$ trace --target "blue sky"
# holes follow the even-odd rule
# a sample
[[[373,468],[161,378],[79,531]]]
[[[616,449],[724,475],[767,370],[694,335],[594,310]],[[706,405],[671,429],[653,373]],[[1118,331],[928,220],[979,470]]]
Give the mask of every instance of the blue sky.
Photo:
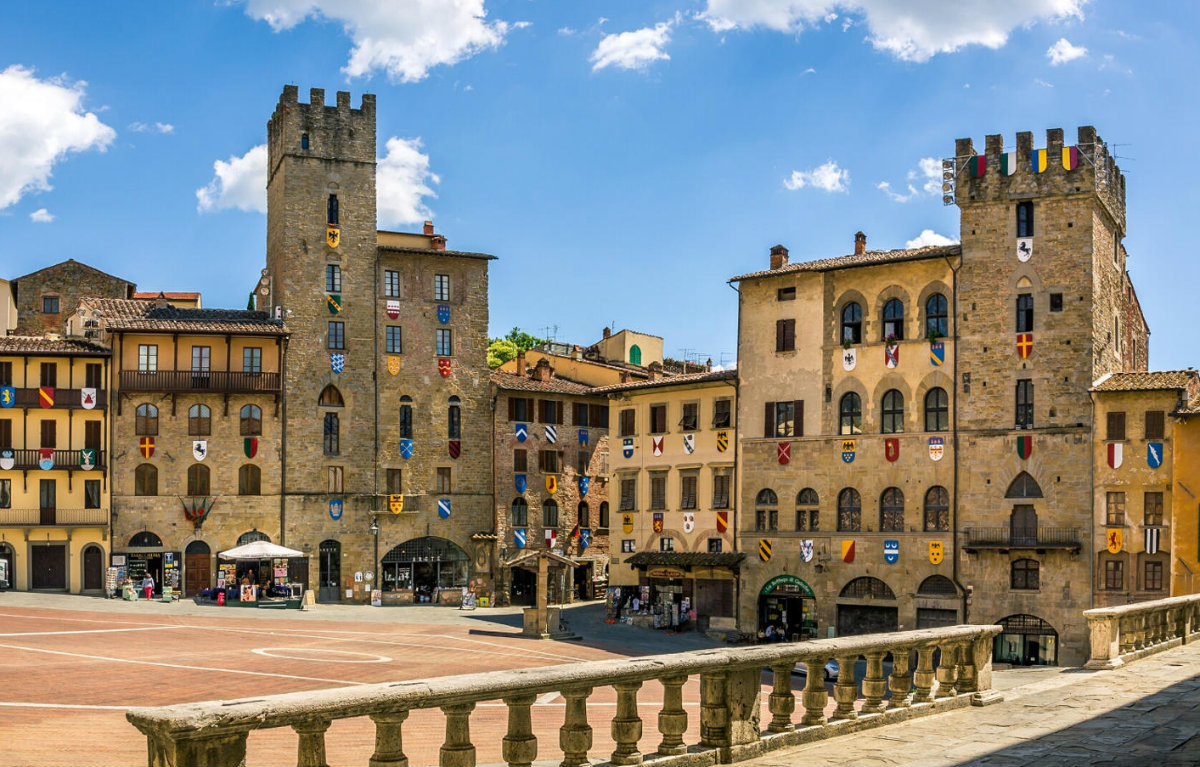
[[[264,171],[255,152],[283,84],[339,90],[377,93],[382,227],[413,231],[430,216],[453,248],[491,252],[491,326],[496,336],[515,326],[582,345],[596,341],[607,324],[664,336],[666,354],[732,363],[736,346],[736,298],[726,279],[766,266],[769,246],[783,242],[797,261],[845,254],[861,228],[871,248],[903,247],[926,232],[958,239],[958,213],[925,188],[930,161],[952,155],[954,138],[1002,132],[1011,148],[1017,131],[1032,130],[1039,148],[1046,128],[1095,125],[1127,175],[1129,267],[1151,327],[1151,367],[1182,368],[1200,361],[1193,325],[1177,320],[1200,281],[1200,260],[1186,256],[1200,197],[1187,169],[1197,115],[1198,10],[1194,3],[1099,0],[854,0],[498,1],[490,0],[279,0],[89,3],[43,1],[7,6],[0,27],[0,276],[15,277],[70,256],[132,280],[142,289],[201,290],[207,306],[243,307],[265,258]]]

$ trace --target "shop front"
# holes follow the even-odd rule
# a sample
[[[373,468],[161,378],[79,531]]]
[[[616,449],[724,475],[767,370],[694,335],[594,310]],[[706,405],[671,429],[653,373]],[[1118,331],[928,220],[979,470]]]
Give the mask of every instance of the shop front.
[[[432,537],[426,537],[408,541],[390,550],[380,561],[380,580],[383,604],[460,604],[463,590],[469,585],[470,558],[464,550],[449,540]]]
[[[134,594],[141,596],[141,585],[148,574],[154,581],[154,595],[161,596],[165,587],[170,587],[173,593],[178,593],[181,585],[182,563],[182,553],[168,549],[158,535],[149,531],[142,531],[132,536],[125,547],[112,551],[109,566],[114,570],[112,577],[117,586],[132,585]]]
[[[773,641],[798,641],[816,638],[817,630],[815,595],[810,585],[796,575],[778,575],[767,581],[760,592],[758,603],[758,634],[760,638]]]
[[[678,630],[732,630],[735,625],[734,611],[737,573],[744,554],[736,553],[642,552],[629,558],[628,563],[639,572],[638,586],[613,587],[608,589],[607,617],[651,628]]]
[[[1050,624],[1035,615],[1019,614],[1009,616],[998,621],[1003,631],[995,637],[993,661],[999,663],[1009,663],[1015,665],[1057,665],[1058,655],[1058,633]]]

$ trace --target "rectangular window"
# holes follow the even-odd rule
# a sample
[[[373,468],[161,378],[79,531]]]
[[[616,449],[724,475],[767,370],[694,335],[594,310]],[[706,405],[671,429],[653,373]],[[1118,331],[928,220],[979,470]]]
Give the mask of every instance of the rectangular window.
[[[539,422],[546,424],[563,424],[563,408],[561,402],[554,400],[538,400],[539,418]]]
[[[589,413],[587,403],[573,402],[573,423],[577,426],[589,426]]]
[[[608,405],[601,405],[591,404],[588,408],[589,413],[588,416],[590,425],[594,427],[608,429],[609,409]]]
[[[1165,415],[1164,411],[1145,411],[1145,423],[1144,430],[1146,440],[1159,440],[1164,438],[1165,430]]]
[[[1040,563],[1035,560],[1027,559],[1021,559],[1012,563],[1011,570],[1010,587],[1015,590],[1038,590],[1040,586]]]
[[[158,349],[157,345],[147,344],[140,344],[138,348],[138,370],[144,372],[157,371],[157,353]]]
[[[665,552],[674,552],[674,542],[672,537],[661,537],[659,541],[660,545],[660,551]]]
[[[619,414],[619,436],[631,436],[635,434],[635,409],[622,409]]]
[[[719,429],[731,427],[731,400],[726,398],[714,400],[713,407],[713,427]]]
[[[543,505],[543,528],[550,529],[559,527],[559,510],[557,504],[553,502],[548,502]]]
[[[609,527],[609,505],[607,501],[600,503],[598,515],[598,527],[605,530]]]
[[[591,452],[581,447],[577,452],[576,461],[576,470],[578,475],[585,476],[589,474],[590,463],[591,459]]]
[[[528,452],[524,449],[514,449],[513,454],[513,458],[514,472],[523,473],[527,472],[528,460]]]
[[[767,528],[767,509],[756,509],[755,516],[755,531],[765,531]]]
[[[11,483],[11,479],[0,479],[0,508],[11,508],[12,502]]]
[[[101,442],[102,421],[88,421],[84,423],[85,429],[84,447],[88,449],[100,450]]]
[[[1049,296],[1049,312],[1056,313],[1063,311],[1063,293],[1051,293]]]
[[[1126,437],[1125,420],[1125,412],[1108,412],[1107,417],[1106,440],[1124,440]]]
[[[1017,381],[1016,388],[1015,428],[1022,429],[1032,429],[1034,424],[1034,388],[1032,379],[1022,379]]]
[[[44,362],[40,364],[40,386],[45,387],[57,387],[57,373],[58,367],[57,363],[51,362]]]
[[[51,420],[42,420],[40,427],[40,437],[41,435],[40,447],[45,448],[57,448],[57,425],[55,421]]]
[[[4,361],[6,362],[0,362],[0,386],[13,386],[12,371],[12,362]]]
[[[344,323],[340,321],[328,321],[328,348],[334,350],[345,350],[345,338]]]
[[[511,507],[511,524],[516,527],[523,527],[528,525],[528,507],[523,499],[517,499]]]
[[[777,321],[776,326],[776,352],[789,352],[795,350],[795,319],[782,319]]]
[[[1019,294],[1017,298],[1016,307],[1016,332],[1021,333],[1033,332],[1034,327],[1034,310],[1032,294]]]
[[[8,418],[4,418],[0,420],[0,448],[10,448],[13,446],[12,439],[12,419]]]
[[[412,418],[412,405],[402,399],[402,403],[399,409],[399,421],[398,425],[399,431],[399,438],[404,439],[410,439],[413,437]]]
[[[707,547],[708,553],[722,553],[723,543],[722,538],[709,538],[707,541]]]
[[[655,434],[665,433],[667,429],[667,407],[664,403],[650,406],[650,433]]]
[[[625,539],[621,540],[621,553],[633,553],[636,551],[635,544],[635,540]]]
[[[730,484],[731,476],[727,470],[715,470],[713,476],[713,492],[712,509],[728,509],[730,502]]]
[[[699,402],[692,402],[688,403],[684,403],[682,407],[682,416],[679,425],[683,431],[694,431],[698,428],[699,406]]]
[[[632,511],[636,509],[636,478],[622,478],[620,481],[620,511]]]
[[[341,267],[333,263],[326,266],[326,292],[331,293],[336,293],[342,291]]]
[[[58,314],[60,311],[60,300],[58,296],[42,296],[42,314]]]
[[[200,373],[204,374],[209,372],[211,368],[211,347],[205,346],[192,346],[191,351],[192,355],[191,368],[192,373]]]
[[[205,496],[209,495],[210,489],[210,474],[207,466],[196,464],[189,468],[188,473],[188,496]]]
[[[655,510],[662,510],[666,508],[666,480],[667,478],[665,473],[656,473],[650,475],[650,486],[651,490],[650,509]]]
[[[557,451],[553,449],[539,450],[539,470],[544,473],[558,473],[559,469],[559,455]]]
[[[339,224],[339,209],[338,198],[336,194],[331,194],[328,196],[327,207],[327,223],[336,225]]]
[[[386,490],[388,494],[402,494],[402,469],[388,468],[386,471]]]
[[[344,467],[340,466],[329,466],[327,469],[327,491],[331,493],[342,493],[344,485]]]
[[[777,301],[788,301],[795,300],[796,294],[796,289],[793,285],[792,287],[779,288],[777,291]]]
[[[435,274],[434,300],[441,301],[450,301],[450,279],[449,275]]]
[[[386,297],[400,297],[400,273],[397,271],[385,270],[384,275],[385,288],[384,292]]]
[[[1163,563],[1160,561],[1146,561],[1144,564],[1143,589],[1147,591],[1159,591],[1163,589]]]
[[[1115,560],[1107,560],[1105,563],[1105,572],[1104,574],[1106,590],[1124,590],[1123,562]]]
[[[385,332],[386,352],[390,354],[401,354],[403,350],[402,347],[401,326],[387,326]]]
[[[87,363],[85,370],[85,387],[100,389],[104,388],[102,377],[102,365],[99,363]],[[0,385],[3,385],[1,381]]]
[[[435,352],[437,356],[447,357],[452,355],[453,351],[452,338],[452,329],[440,328],[436,330],[436,348]]]
[[[1163,493],[1160,491],[1144,493],[1144,525],[1163,525]]]
[[[452,493],[451,474],[451,468],[447,467],[438,467],[436,471],[436,493]]]
[[[1115,526],[1123,526],[1125,523],[1125,492],[1106,492],[1106,525]]]
[[[1018,203],[1016,207],[1017,225],[1017,237],[1030,237],[1034,235],[1034,218],[1033,203],[1027,201]]]
[[[509,421],[526,422],[532,420],[533,410],[533,400],[528,398],[513,397],[509,396]]]
[[[695,470],[681,473],[681,484],[680,509],[691,510],[697,508],[698,473]]]
[[[795,405],[794,401],[775,402],[775,431],[774,436],[779,437],[786,437],[795,436]]]
[[[242,369],[244,373],[259,374],[262,372],[262,347],[245,347],[243,350],[243,358]]]

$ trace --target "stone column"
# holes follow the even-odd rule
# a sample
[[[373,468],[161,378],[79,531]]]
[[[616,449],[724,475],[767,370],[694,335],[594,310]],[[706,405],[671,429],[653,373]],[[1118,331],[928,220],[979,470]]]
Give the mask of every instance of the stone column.
[[[941,653],[936,675],[938,686],[935,694],[935,698],[953,697],[957,694],[956,685],[958,677],[957,654],[957,644],[947,644],[940,647]]]
[[[587,720],[586,702],[592,691],[592,687],[583,689],[564,690],[562,694],[566,702],[564,723],[560,730],[559,739],[564,758],[559,767],[585,767],[589,766],[588,754],[593,744],[593,731]]]
[[[768,726],[768,732],[786,732],[792,730],[791,716],[795,709],[795,699],[791,686],[791,672],[796,664],[789,662],[771,666],[773,677],[773,688],[769,698],[768,709],[772,715],[772,719]]]
[[[1120,620],[1113,615],[1090,615],[1084,613],[1088,621],[1090,636],[1090,657],[1084,668],[1093,669],[1103,669],[1114,668],[1123,664],[1120,658],[1121,650]]]
[[[331,724],[329,720],[315,719],[298,724],[292,726],[299,736],[297,763],[298,767],[327,767],[324,734]]]
[[[884,651],[872,651],[865,654],[867,659],[866,672],[862,685],[865,702],[861,709],[862,714],[882,713],[884,710],[883,699],[887,691],[887,681],[883,674],[883,660],[885,655]]]
[[[470,715],[476,705],[472,703],[450,705],[441,707],[445,717],[445,738],[440,750],[439,766],[444,767],[476,767],[476,750],[470,739]]]
[[[964,651],[971,654],[974,678],[973,691],[971,697],[971,706],[984,706],[1002,701],[1003,697],[1000,693],[992,688],[992,664],[994,637],[986,633],[964,647]]]
[[[198,767],[219,767],[223,765],[239,765],[245,762],[246,744],[249,728],[237,728],[223,727],[219,733],[199,737],[197,733],[161,733],[139,728],[148,738],[148,767],[174,767],[178,765],[194,765]]]
[[[731,672],[727,676],[726,697],[729,727],[729,745],[738,745],[754,742],[760,738],[761,702],[761,671],[759,666],[747,669],[741,669]]]
[[[935,648],[931,646],[918,647],[918,662],[914,677],[915,693],[912,700],[913,703],[923,703],[932,701],[932,690],[935,678],[932,662],[932,656]]]
[[[393,713],[372,715],[371,719],[375,722],[376,728],[375,749],[368,763],[369,767],[408,767],[408,759],[403,752],[402,733],[402,725],[409,715],[409,711],[400,711]]]
[[[537,754],[537,740],[533,733],[530,708],[537,698],[533,693],[503,698],[508,708],[508,730],[502,742],[502,756],[511,767],[530,767]]]
[[[893,663],[892,672],[888,681],[888,686],[892,696],[888,708],[892,709],[905,708],[910,706],[909,696],[912,685],[912,676],[910,670],[910,648],[893,650]]]
[[[978,692],[977,670],[975,664],[975,654],[972,642],[958,644],[957,651],[957,656],[959,663],[959,670],[957,688],[958,694]]]
[[[633,765],[642,763],[642,757],[638,749],[638,743],[642,736],[642,721],[638,715],[637,702],[637,693],[643,682],[621,682],[613,685],[617,693],[617,705],[616,714],[611,723],[611,733],[616,747],[609,760],[615,765]]]
[[[658,716],[658,728],[663,737],[656,752],[661,755],[673,755],[686,753],[687,748],[684,744],[683,736],[687,729],[688,715],[683,706],[682,687],[688,680],[688,676],[667,677],[660,680],[664,688],[663,707]]]
[[[825,659],[806,660],[807,670],[807,679],[803,694],[803,701],[805,712],[800,723],[805,726],[818,726],[827,723],[824,711],[828,701],[828,695],[825,687],[824,676]]]
[[[727,746],[729,742],[728,725],[729,727],[728,713],[725,702],[727,685],[726,674],[718,672],[701,673],[701,746],[709,748],[719,748]]]
[[[858,655],[841,655],[836,657],[840,668],[837,681],[834,687],[834,697],[837,703],[835,710],[831,716],[830,720],[851,720],[857,718],[857,713],[853,707],[858,695],[858,689],[854,677],[854,668]]]

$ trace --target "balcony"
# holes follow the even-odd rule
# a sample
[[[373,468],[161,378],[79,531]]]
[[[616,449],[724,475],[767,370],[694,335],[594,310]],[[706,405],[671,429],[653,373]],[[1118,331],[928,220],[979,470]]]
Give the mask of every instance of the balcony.
[[[81,389],[72,389],[54,388],[53,400],[54,400],[53,408],[84,409]],[[17,388],[14,406],[20,408],[40,408],[42,404],[38,388]],[[95,392],[96,402],[94,408],[102,410],[107,407],[107,395],[105,391],[98,388]]]
[[[1063,550],[1077,553],[1081,548],[1082,533],[1079,528],[1039,527],[1024,528],[1006,527],[982,528],[968,528],[964,531],[967,539],[962,548],[966,551],[991,550],[1005,551],[1014,550]]]
[[[55,508],[45,509],[32,508],[34,509],[0,509],[0,526],[22,526],[26,527],[47,526],[96,527],[107,526],[109,522],[109,510],[100,508],[78,509]]]
[[[51,470],[81,470],[81,463],[80,450],[53,450],[54,465]],[[40,451],[36,449],[14,449],[14,456],[15,462],[13,468],[19,470],[40,470],[39,459]],[[97,450],[95,458],[95,470],[102,470],[106,468],[106,451]]]
[[[279,394],[281,382],[279,373],[255,373],[218,371],[198,372],[188,370],[178,371],[161,370],[157,371],[126,370],[119,373],[120,390],[127,392],[166,392],[170,393],[193,392],[207,392],[227,394],[254,393]]]

